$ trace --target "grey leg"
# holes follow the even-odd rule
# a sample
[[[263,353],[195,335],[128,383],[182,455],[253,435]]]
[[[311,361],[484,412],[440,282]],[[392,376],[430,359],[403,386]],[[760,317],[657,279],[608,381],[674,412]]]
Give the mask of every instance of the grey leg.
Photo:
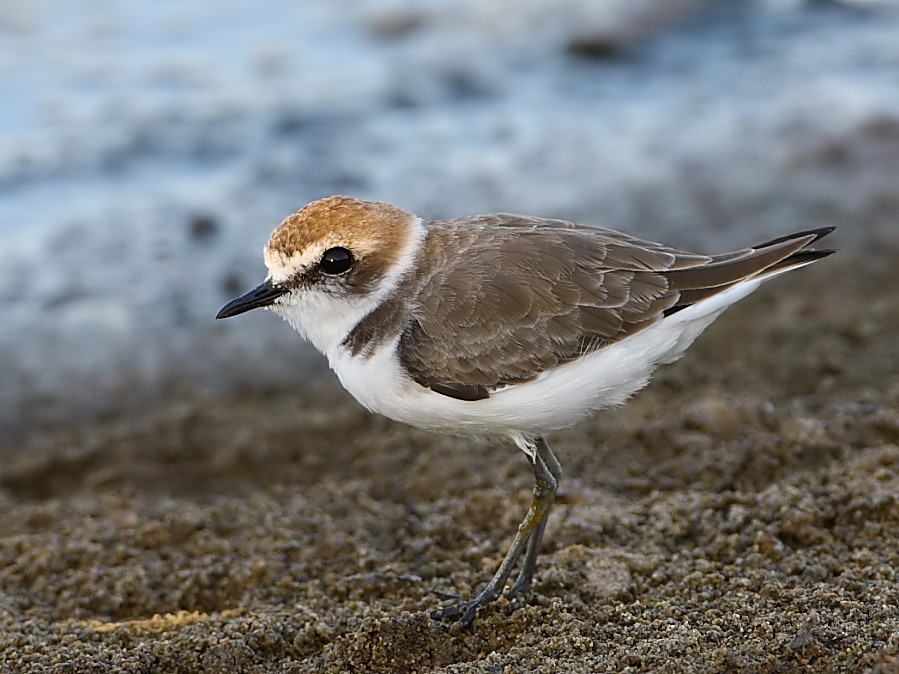
[[[538,454],[544,461],[550,472],[557,481],[561,478],[562,471],[560,463],[552,451],[545,438],[541,436],[535,439],[535,448]]]
[[[476,616],[478,609],[494,600],[502,591],[517,561],[534,536],[539,536],[536,547],[532,544],[527,553],[531,568],[535,565],[540,543],[548,514],[554,500],[558,483],[554,473],[560,473],[560,465],[541,437],[536,443],[536,450],[532,465],[535,476],[534,496],[530,507],[524,519],[519,526],[512,543],[499,568],[489,583],[479,595],[469,602],[463,602],[432,612],[431,617],[437,619],[459,619],[462,624],[470,625]],[[533,574],[533,567],[527,575],[527,561],[522,572],[528,585]],[[544,457],[548,457],[551,468]]]
[[[548,518],[549,509],[555,497],[555,488],[551,493],[552,499],[547,509],[546,514],[534,531],[529,542],[523,565],[518,577],[510,590],[508,595],[510,599],[525,597],[530,593],[531,585],[536,568],[536,564]],[[538,437],[535,443],[537,455],[541,458],[557,484],[561,477],[561,466],[544,437]]]

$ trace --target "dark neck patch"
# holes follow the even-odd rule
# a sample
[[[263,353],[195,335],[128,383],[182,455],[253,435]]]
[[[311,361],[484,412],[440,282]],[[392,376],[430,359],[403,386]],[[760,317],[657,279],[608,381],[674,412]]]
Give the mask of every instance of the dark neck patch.
[[[397,288],[392,296],[382,301],[380,305],[362,319],[348,334],[341,344],[348,349],[354,357],[361,354],[367,357],[371,356],[378,347],[392,340],[403,331],[409,319],[409,307],[407,302],[400,298],[401,288]]]

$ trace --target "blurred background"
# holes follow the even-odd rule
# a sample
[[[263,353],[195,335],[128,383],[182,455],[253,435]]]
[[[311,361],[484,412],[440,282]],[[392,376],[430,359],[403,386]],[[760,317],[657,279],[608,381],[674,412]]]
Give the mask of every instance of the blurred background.
[[[0,3],[0,429],[140,409],[162,396],[210,395],[299,385],[322,374],[324,363],[272,314],[257,314],[222,323],[212,320],[221,305],[263,280],[262,247],[277,223],[312,199],[335,193],[393,202],[428,219],[507,210],[620,228],[643,237],[713,253],[807,227],[839,225],[833,244],[848,251],[899,251],[899,8],[895,2],[771,0],[343,0],[222,0],[216,3],[16,0]]]

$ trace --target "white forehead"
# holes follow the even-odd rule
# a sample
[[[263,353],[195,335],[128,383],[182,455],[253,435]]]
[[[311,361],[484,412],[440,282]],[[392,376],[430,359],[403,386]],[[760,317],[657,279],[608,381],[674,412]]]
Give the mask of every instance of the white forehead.
[[[332,248],[343,244],[335,237],[328,238],[310,243],[305,249],[288,254],[283,250],[266,245],[263,250],[264,261],[268,271],[269,278],[276,283],[288,280],[304,270],[311,268],[319,262],[326,251]]]

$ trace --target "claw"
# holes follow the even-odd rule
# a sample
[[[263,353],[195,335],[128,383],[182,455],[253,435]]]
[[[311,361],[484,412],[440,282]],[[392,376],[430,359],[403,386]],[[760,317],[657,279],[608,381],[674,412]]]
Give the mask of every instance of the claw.
[[[474,600],[466,602],[460,602],[431,612],[430,617],[435,620],[458,621],[463,627],[470,627],[473,623],[477,615],[477,611],[494,599],[492,598],[483,601],[480,597]]]
[[[524,603],[531,591],[531,587],[530,578],[525,579],[520,577],[512,586],[506,596],[510,602],[517,602]]]
[[[435,595],[440,601],[457,600],[460,598],[460,595],[456,593],[449,593],[434,589],[431,589],[431,593]]]

